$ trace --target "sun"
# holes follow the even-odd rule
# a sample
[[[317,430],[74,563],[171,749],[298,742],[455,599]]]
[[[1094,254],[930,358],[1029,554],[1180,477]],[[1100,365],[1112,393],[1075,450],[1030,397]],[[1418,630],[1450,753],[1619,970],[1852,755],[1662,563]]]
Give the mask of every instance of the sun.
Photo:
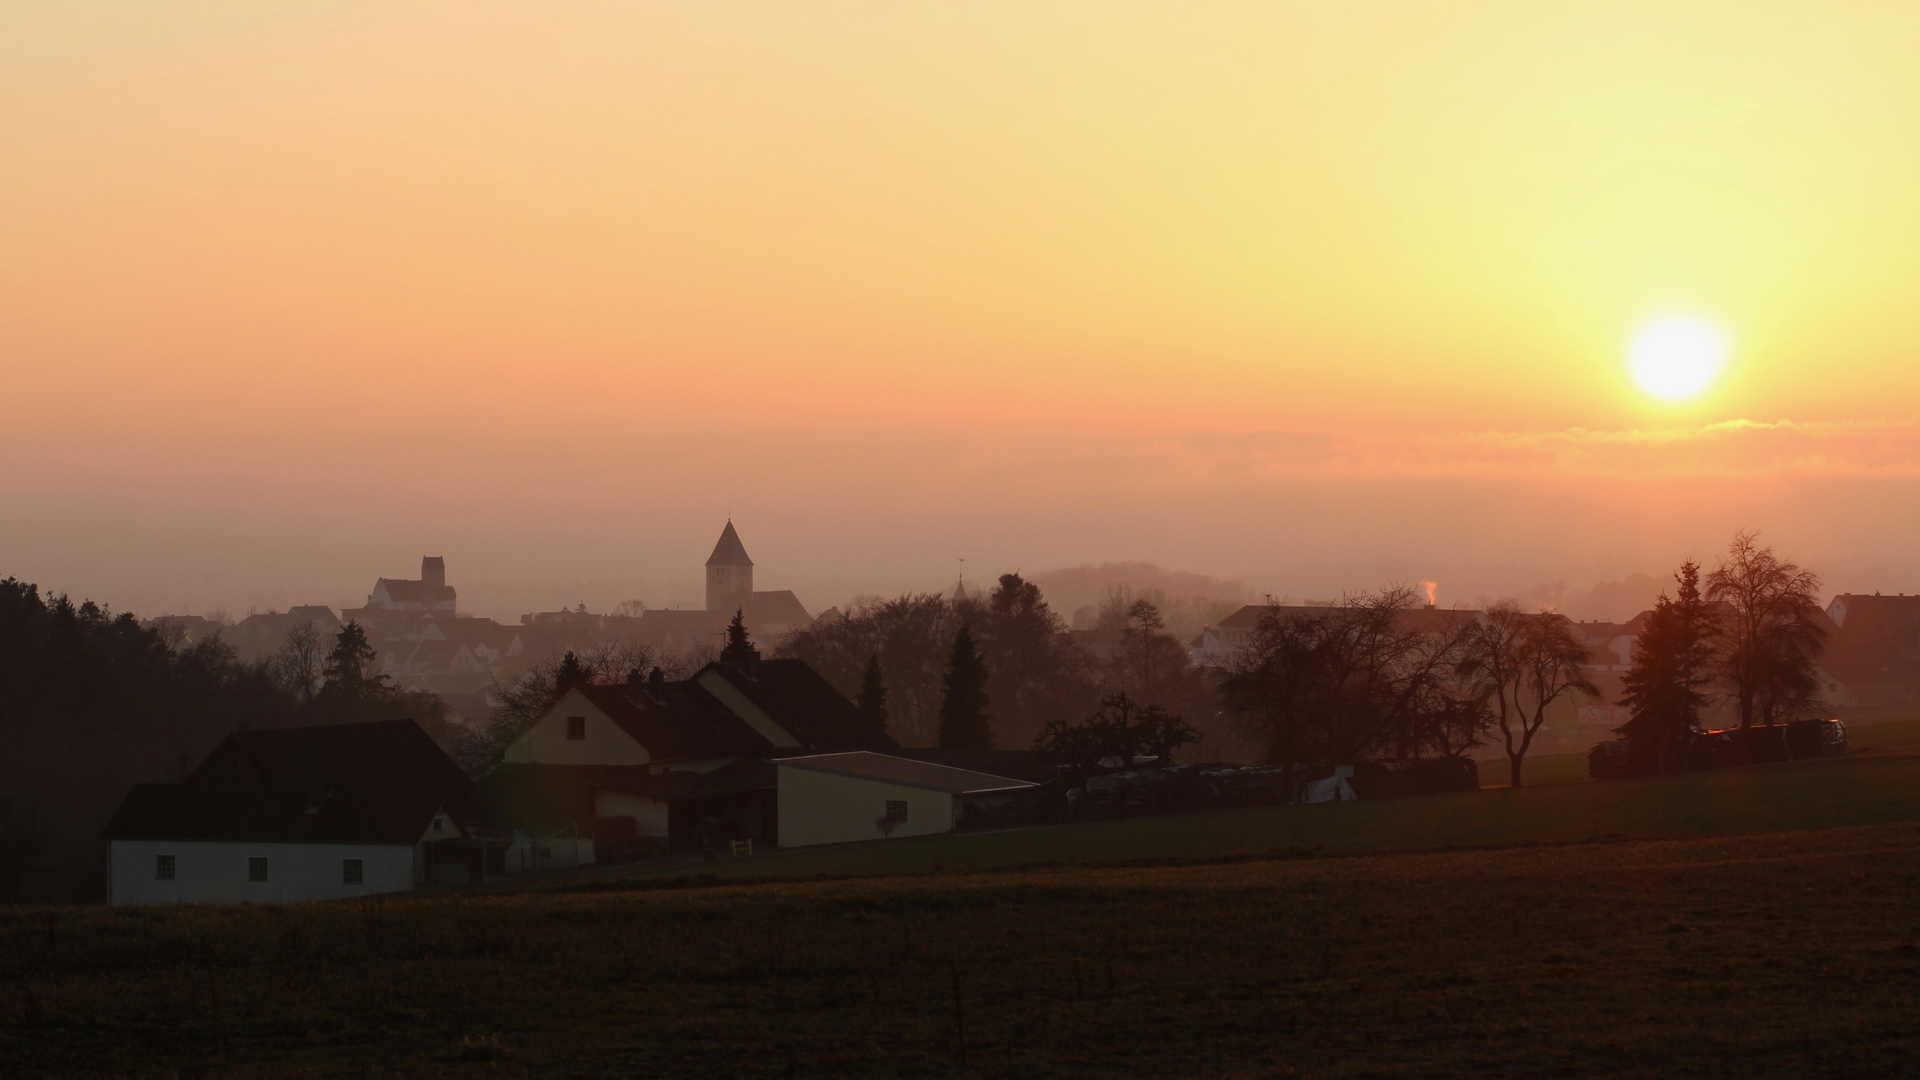
[[[1634,336],[1629,352],[1629,367],[1636,382],[1652,396],[1668,401],[1681,401],[1695,397],[1709,387],[1720,372],[1728,352],[1728,337],[1716,323],[1694,316],[1668,316],[1646,323]]]

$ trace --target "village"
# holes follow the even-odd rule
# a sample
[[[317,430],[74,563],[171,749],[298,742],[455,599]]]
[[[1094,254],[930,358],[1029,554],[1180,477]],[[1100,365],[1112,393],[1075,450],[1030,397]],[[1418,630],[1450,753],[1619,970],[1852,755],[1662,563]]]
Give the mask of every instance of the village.
[[[469,701],[462,713],[498,707],[499,686],[546,660],[540,700],[483,755],[455,763],[448,746],[475,733],[458,724],[431,738],[415,717],[233,732],[176,784],[136,784],[105,826],[113,904],[318,900],[546,877],[590,867],[751,858],[772,852],[1133,815],[1471,790],[1483,786],[1471,755],[1493,729],[1485,718],[1473,740],[1401,743],[1398,750],[1298,760],[1242,742],[1239,756],[1177,761],[1181,748],[1227,746],[1190,722],[1119,688],[1093,720],[1058,716],[1028,745],[943,737],[933,745],[906,745],[889,728],[876,655],[863,686],[837,687],[799,655],[765,655],[757,640],[779,642],[844,614],[810,615],[791,592],[754,590],[752,559],[729,521],[706,564],[706,607],[605,616],[572,611],[527,615],[518,628],[460,615],[440,557],[424,558],[419,580],[379,579],[365,607],[337,613],[319,606],[250,617],[232,630],[256,652],[282,645],[271,637],[363,626],[377,681],[429,701],[434,694]],[[1762,729],[1779,733],[1754,761],[1845,753],[1845,715],[1910,705],[1920,684],[1920,597],[1841,594],[1809,616],[1824,647],[1796,713]],[[1573,646],[1563,683],[1519,729],[1523,755],[1592,750],[1594,776],[1630,775],[1626,684],[1650,611],[1624,623],[1576,622],[1551,613],[1525,617]],[[1325,618],[1336,606],[1246,605],[1184,642],[1185,660],[1206,685],[1231,685],[1236,664],[1278,620]],[[1434,606],[1429,592],[1392,612],[1411,640],[1459,640],[1503,615]],[[1733,764],[1731,699],[1705,700],[1689,741],[1693,768]],[[659,664],[597,673],[577,666],[575,656],[624,645],[632,657],[692,656],[671,679]],[[1133,630],[1065,631],[1084,655],[1121,660]],[[177,637],[220,630],[162,618],[149,625]],[[963,582],[949,603],[971,603]]]

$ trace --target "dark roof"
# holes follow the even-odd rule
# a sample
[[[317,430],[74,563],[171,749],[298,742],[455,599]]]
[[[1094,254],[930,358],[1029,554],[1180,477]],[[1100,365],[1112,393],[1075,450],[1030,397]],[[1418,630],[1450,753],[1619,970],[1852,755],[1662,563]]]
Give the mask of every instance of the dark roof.
[[[379,578],[376,584],[376,592],[384,585],[389,602],[400,603],[453,603],[456,597],[455,587],[444,585],[431,585],[421,580]]]
[[[1831,613],[1837,606],[1840,620],[1828,620],[1829,637],[1821,665],[1850,685],[1882,683],[1912,684],[1920,682],[1920,596],[1841,594],[1828,606]]]
[[[778,765],[956,794],[975,793],[1036,786],[1025,781],[891,755],[857,751],[853,752],[778,759],[773,762]]]
[[[353,797],[324,799],[311,814],[309,801],[284,792],[236,787],[146,784],[133,786],[103,831],[105,837],[121,839],[246,841],[269,843],[358,843],[412,845],[422,838],[436,813],[446,808],[427,791],[408,788],[380,798]]]
[[[1057,778],[1061,766],[1068,763],[1063,757],[1042,751],[1023,750],[919,748],[890,751],[893,755],[908,759],[1035,783],[1044,783]]]
[[[647,766],[590,766],[505,764],[498,767],[479,783],[481,800],[492,820],[522,828],[556,828],[571,822],[584,823],[595,815],[594,791],[610,790],[671,803],[736,795],[775,787],[774,766],[760,759],[744,759],[708,773],[677,771],[650,773]]]
[[[384,799],[420,791],[425,799],[456,810],[472,793],[472,782],[414,721],[404,720],[233,732],[185,781],[189,786],[240,786],[284,791],[292,798],[304,800],[317,783],[338,794]]]
[[[790,626],[808,626],[813,622],[812,618],[791,590],[753,591],[743,619],[749,631],[762,631],[767,627]]]
[[[748,556],[730,520],[729,519],[706,565],[711,566],[753,566],[752,560]]]
[[[820,751],[870,750],[891,752],[899,746],[882,728],[861,715],[857,707],[801,659],[754,660],[746,663],[713,662],[695,676],[696,681],[713,673],[732,685],[808,749]]]
[[[656,759],[675,760],[768,753],[774,746],[705,690],[692,681],[664,681],[657,685],[633,682],[579,687],[581,693]]]

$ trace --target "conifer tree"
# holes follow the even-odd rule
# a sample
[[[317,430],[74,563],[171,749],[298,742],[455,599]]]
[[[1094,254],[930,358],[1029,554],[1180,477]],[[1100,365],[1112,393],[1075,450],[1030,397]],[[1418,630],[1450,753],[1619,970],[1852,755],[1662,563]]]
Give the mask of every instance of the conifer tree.
[[[336,642],[325,663],[320,698],[356,703],[385,696],[392,690],[384,673],[368,674],[377,660],[378,654],[368,641],[364,628],[355,620],[351,620],[337,633]]]
[[[744,623],[742,610],[737,610],[726,631],[726,642],[719,656],[720,661],[741,663],[760,659],[760,654],[749,638]]]
[[[881,729],[885,728],[887,720],[887,692],[880,667],[878,655],[873,654],[866,668],[856,704],[863,717]]]
[[[1652,771],[1668,771],[1677,767],[1688,733],[1698,724],[1700,710],[1709,700],[1704,690],[1711,681],[1711,669],[1715,656],[1715,629],[1712,611],[1701,595],[1699,565],[1688,559],[1676,574],[1676,598],[1660,595],[1636,641],[1620,702],[1631,710],[1630,720],[1616,731],[1630,739],[1635,766]]]
[[[554,675],[554,695],[556,699],[574,687],[589,685],[592,681],[591,673],[587,671],[576,654],[569,649],[564,655]]]
[[[943,679],[944,695],[940,711],[939,746],[944,749],[988,749],[993,746],[986,688],[988,674],[986,666],[980,657],[969,629],[963,625],[956,636],[947,671]]]

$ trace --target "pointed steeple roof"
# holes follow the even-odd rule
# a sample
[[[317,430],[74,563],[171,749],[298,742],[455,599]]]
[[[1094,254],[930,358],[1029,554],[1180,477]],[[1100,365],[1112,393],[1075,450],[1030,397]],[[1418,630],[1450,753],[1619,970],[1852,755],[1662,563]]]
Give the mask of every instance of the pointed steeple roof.
[[[706,566],[753,566],[752,561],[747,554],[730,520],[729,519],[710,557],[706,562]]]

